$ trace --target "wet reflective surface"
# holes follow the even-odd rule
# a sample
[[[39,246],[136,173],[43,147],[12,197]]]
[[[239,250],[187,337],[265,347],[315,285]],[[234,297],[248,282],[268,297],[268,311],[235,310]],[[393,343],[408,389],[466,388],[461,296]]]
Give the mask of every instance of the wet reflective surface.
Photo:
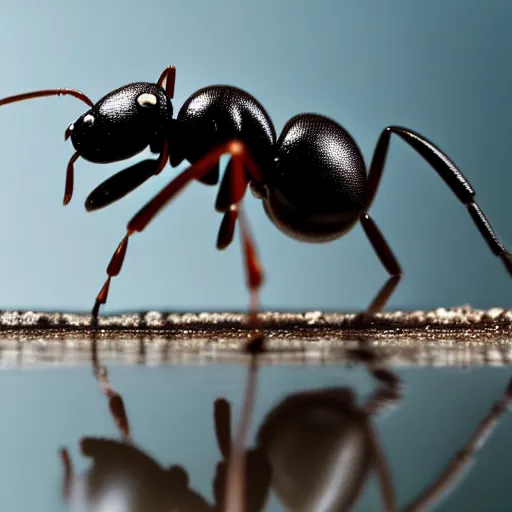
[[[2,413],[0,444],[0,510],[56,511],[221,510],[231,445],[242,410],[247,376],[247,359],[234,353],[223,358],[211,350],[170,352],[135,339],[129,355],[115,343],[104,342],[93,365],[87,339],[69,345],[3,340],[0,405]],[[366,364],[331,349],[323,354],[316,347],[308,357],[300,352],[262,358],[248,439],[247,476],[248,510],[342,510],[340,503],[350,503],[350,494],[361,490],[353,510],[383,510],[378,472],[367,470],[378,467],[365,428],[373,428],[388,467],[398,507],[401,511],[427,488],[465,445],[493,405],[501,399],[512,375],[506,339],[485,350],[474,339],[471,347],[454,349],[452,343],[420,351],[416,343],[379,367],[394,372],[402,381],[399,393],[390,393],[385,374],[380,381],[372,376]],[[512,417],[506,412],[459,481],[436,506],[435,510],[508,510],[512,496],[508,477],[512,472]],[[130,427],[130,440],[125,439],[109,411],[109,400],[118,392],[123,398]],[[370,419],[360,412],[366,406]],[[98,384],[95,374],[105,378]],[[324,489],[320,500],[317,490]],[[104,364],[109,373],[101,373]]]

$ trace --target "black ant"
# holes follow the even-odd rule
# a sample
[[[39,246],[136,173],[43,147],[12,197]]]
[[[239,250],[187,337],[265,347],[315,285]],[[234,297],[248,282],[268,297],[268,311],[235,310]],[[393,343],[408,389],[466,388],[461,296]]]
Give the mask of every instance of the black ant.
[[[279,138],[268,114],[260,103],[245,91],[231,86],[215,85],[202,88],[189,97],[174,120],[172,102],[175,84],[175,68],[171,65],[165,69],[156,83],[133,83],[114,90],[94,104],[81,92],[68,89],[43,90],[0,99],[0,105],[41,96],[70,94],[87,103],[91,108],[66,129],[65,137],[70,137],[76,152],[68,163],[64,204],[70,201],[73,190],[73,166],[78,157],[97,163],[107,163],[129,158],[148,147],[160,156],[155,160],[144,160],[116,174],[97,187],[87,198],[86,209],[90,211],[104,207],[127,194],[152,176],[162,171],[168,160],[173,168],[185,160],[193,164],[176,177],[129,221],[126,235],[119,244],[107,268],[108,277],[97,297],[92,313],[96,323],[100,306],[106,302],[111,278],[120,273],[130,235],[143,230],[151,221],[186,185],[195,180],[214,185],[219,179],[219,159],[224,154],[232,155],[216,199],[216,209],[224,215],[217,238],[217,248],[222,249],[231,244],[237,219],[240,225],[248,286],[251,293],[251,319],[255,321],[258,308],[257,294],[263,280],[263,274],[249,230],[241,209],[241,202],[249,184],[273,223],[288,236],[304,242],[329,242],[347,234],[359,220],[370,242],[390,277],[368,309],[370,313],[382,309],[398,284],[403,271],[381,232],[368,213],[381,180],[391,135],[397,135],[423,156],[465,206],[491,251],[502,260],[512,275],[512,256],[502,245],[476,201],[474,189],[455,164],[435,145],[420,134],[403,127],[387,126],[379,137],[368,172],[360,150],[351,135],[335,121],[320,115],[309,113],[300,114],[287,121]]]

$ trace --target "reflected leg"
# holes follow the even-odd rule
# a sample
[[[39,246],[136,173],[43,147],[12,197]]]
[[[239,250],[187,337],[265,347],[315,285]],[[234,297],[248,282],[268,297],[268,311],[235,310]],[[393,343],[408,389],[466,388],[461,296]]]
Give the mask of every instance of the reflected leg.
[[[418,512],[427,510],[447,492],[457,481],[463,474],[472,461],[477,451],[481,448],[512,403],[512,380],[510,380],[500,400],[494,403],[485,417],[477,427],[466,444],[447,465],[435,480],[411,503],[404,509],[408,512]]]
[[[123,439],[130,440],[130,427],[124,404],[124,400],[118,392],[114,390],[110,384],[109,376],[107,367],[100,364],[97,347],[97,330],[93,330],[91,342],[91,361],[93,369],[93,373],[100,386],[102,392],[108,400],[110,412]]]

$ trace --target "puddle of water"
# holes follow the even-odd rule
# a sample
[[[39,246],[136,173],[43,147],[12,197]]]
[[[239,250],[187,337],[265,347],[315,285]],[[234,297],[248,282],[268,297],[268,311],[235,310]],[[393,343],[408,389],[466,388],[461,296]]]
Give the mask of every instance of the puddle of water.
[[[64,351],[51,357],[43,350],[21,354],[8,344],[4,344],[3,363],[4,371],[0,372],[0,406],[2,413],[0,444],[0,510],[18,511],[57,511],[214,510],[216,471],[223,460],[215,436],[214,402],[221,397],[231,404],[232,422],[236,424],[240,416],[247,372],[240,360],[217,360],[191,355],[188,363],[167,358],[136,364],[137,356],[121,363],[113,346],[107,362],[112,386],[122,394],[130,422],[133,446],[119,444],[120,437],[84,352],[70,360]],[[399,509],[404,509],[443,469],[451,458],[462,448],[494,402],[499,399],[512,375],[512,368],[505,364],[494,367],[482,364],[482,355],[473,349],[473,358],[467,356],[447,358],[443,367],[424,366],[405,362],[393,365],[393,370],[404,382],[403,396],[397,407],[379,413],[373,421],[383,451],[388,461]],[[326,388],[351,388],[362,405],[376,388],[376,383],[362,364],[350,366],[328,357],[312,361],[298,358],[293,364],[266,364],[261,367],[248,443],[253,448],[258,431],[271,411],[288,396]],[[507,476],[512,474],[512,414],[505,414],[492,435],[477,454],[471,469],[434,509],[441,511],[506,511],[512,496]],[[378,480],[371,475],[354,510],[381,510]],[[75,477],[65,486],[65,468],[59,455],[61,448],[67,448]],[[285,510],[271,485],[264,510],[274,512]],[[255,493],[262,485],[264,465],[248,477],[247,486]],[[311,479],[323,468],[311,463]],[[63,487],[69,496],[69,504],[63,502]],[[305,451],[310,448],[306,440],[302,445]],[[92,438],[80,447],[83,438]],[[99,437],[111,443],[99,443]]]

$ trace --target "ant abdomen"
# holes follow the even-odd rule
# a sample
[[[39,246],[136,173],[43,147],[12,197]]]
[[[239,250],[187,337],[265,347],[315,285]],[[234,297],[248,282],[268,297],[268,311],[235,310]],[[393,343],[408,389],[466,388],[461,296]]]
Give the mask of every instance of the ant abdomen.
[[[340,237],[353,227],[364,207],[367,176],[363,157],[356,143],[347,131],[329,118],[316,114],[306,114],[296,115],[286,124],[277,142],[276,149],[276,157],[272,174],[267,177],[267,196],[264,202],[265,210],[276,226],[286,234],[296,239],[312,242],[326,242]]]

